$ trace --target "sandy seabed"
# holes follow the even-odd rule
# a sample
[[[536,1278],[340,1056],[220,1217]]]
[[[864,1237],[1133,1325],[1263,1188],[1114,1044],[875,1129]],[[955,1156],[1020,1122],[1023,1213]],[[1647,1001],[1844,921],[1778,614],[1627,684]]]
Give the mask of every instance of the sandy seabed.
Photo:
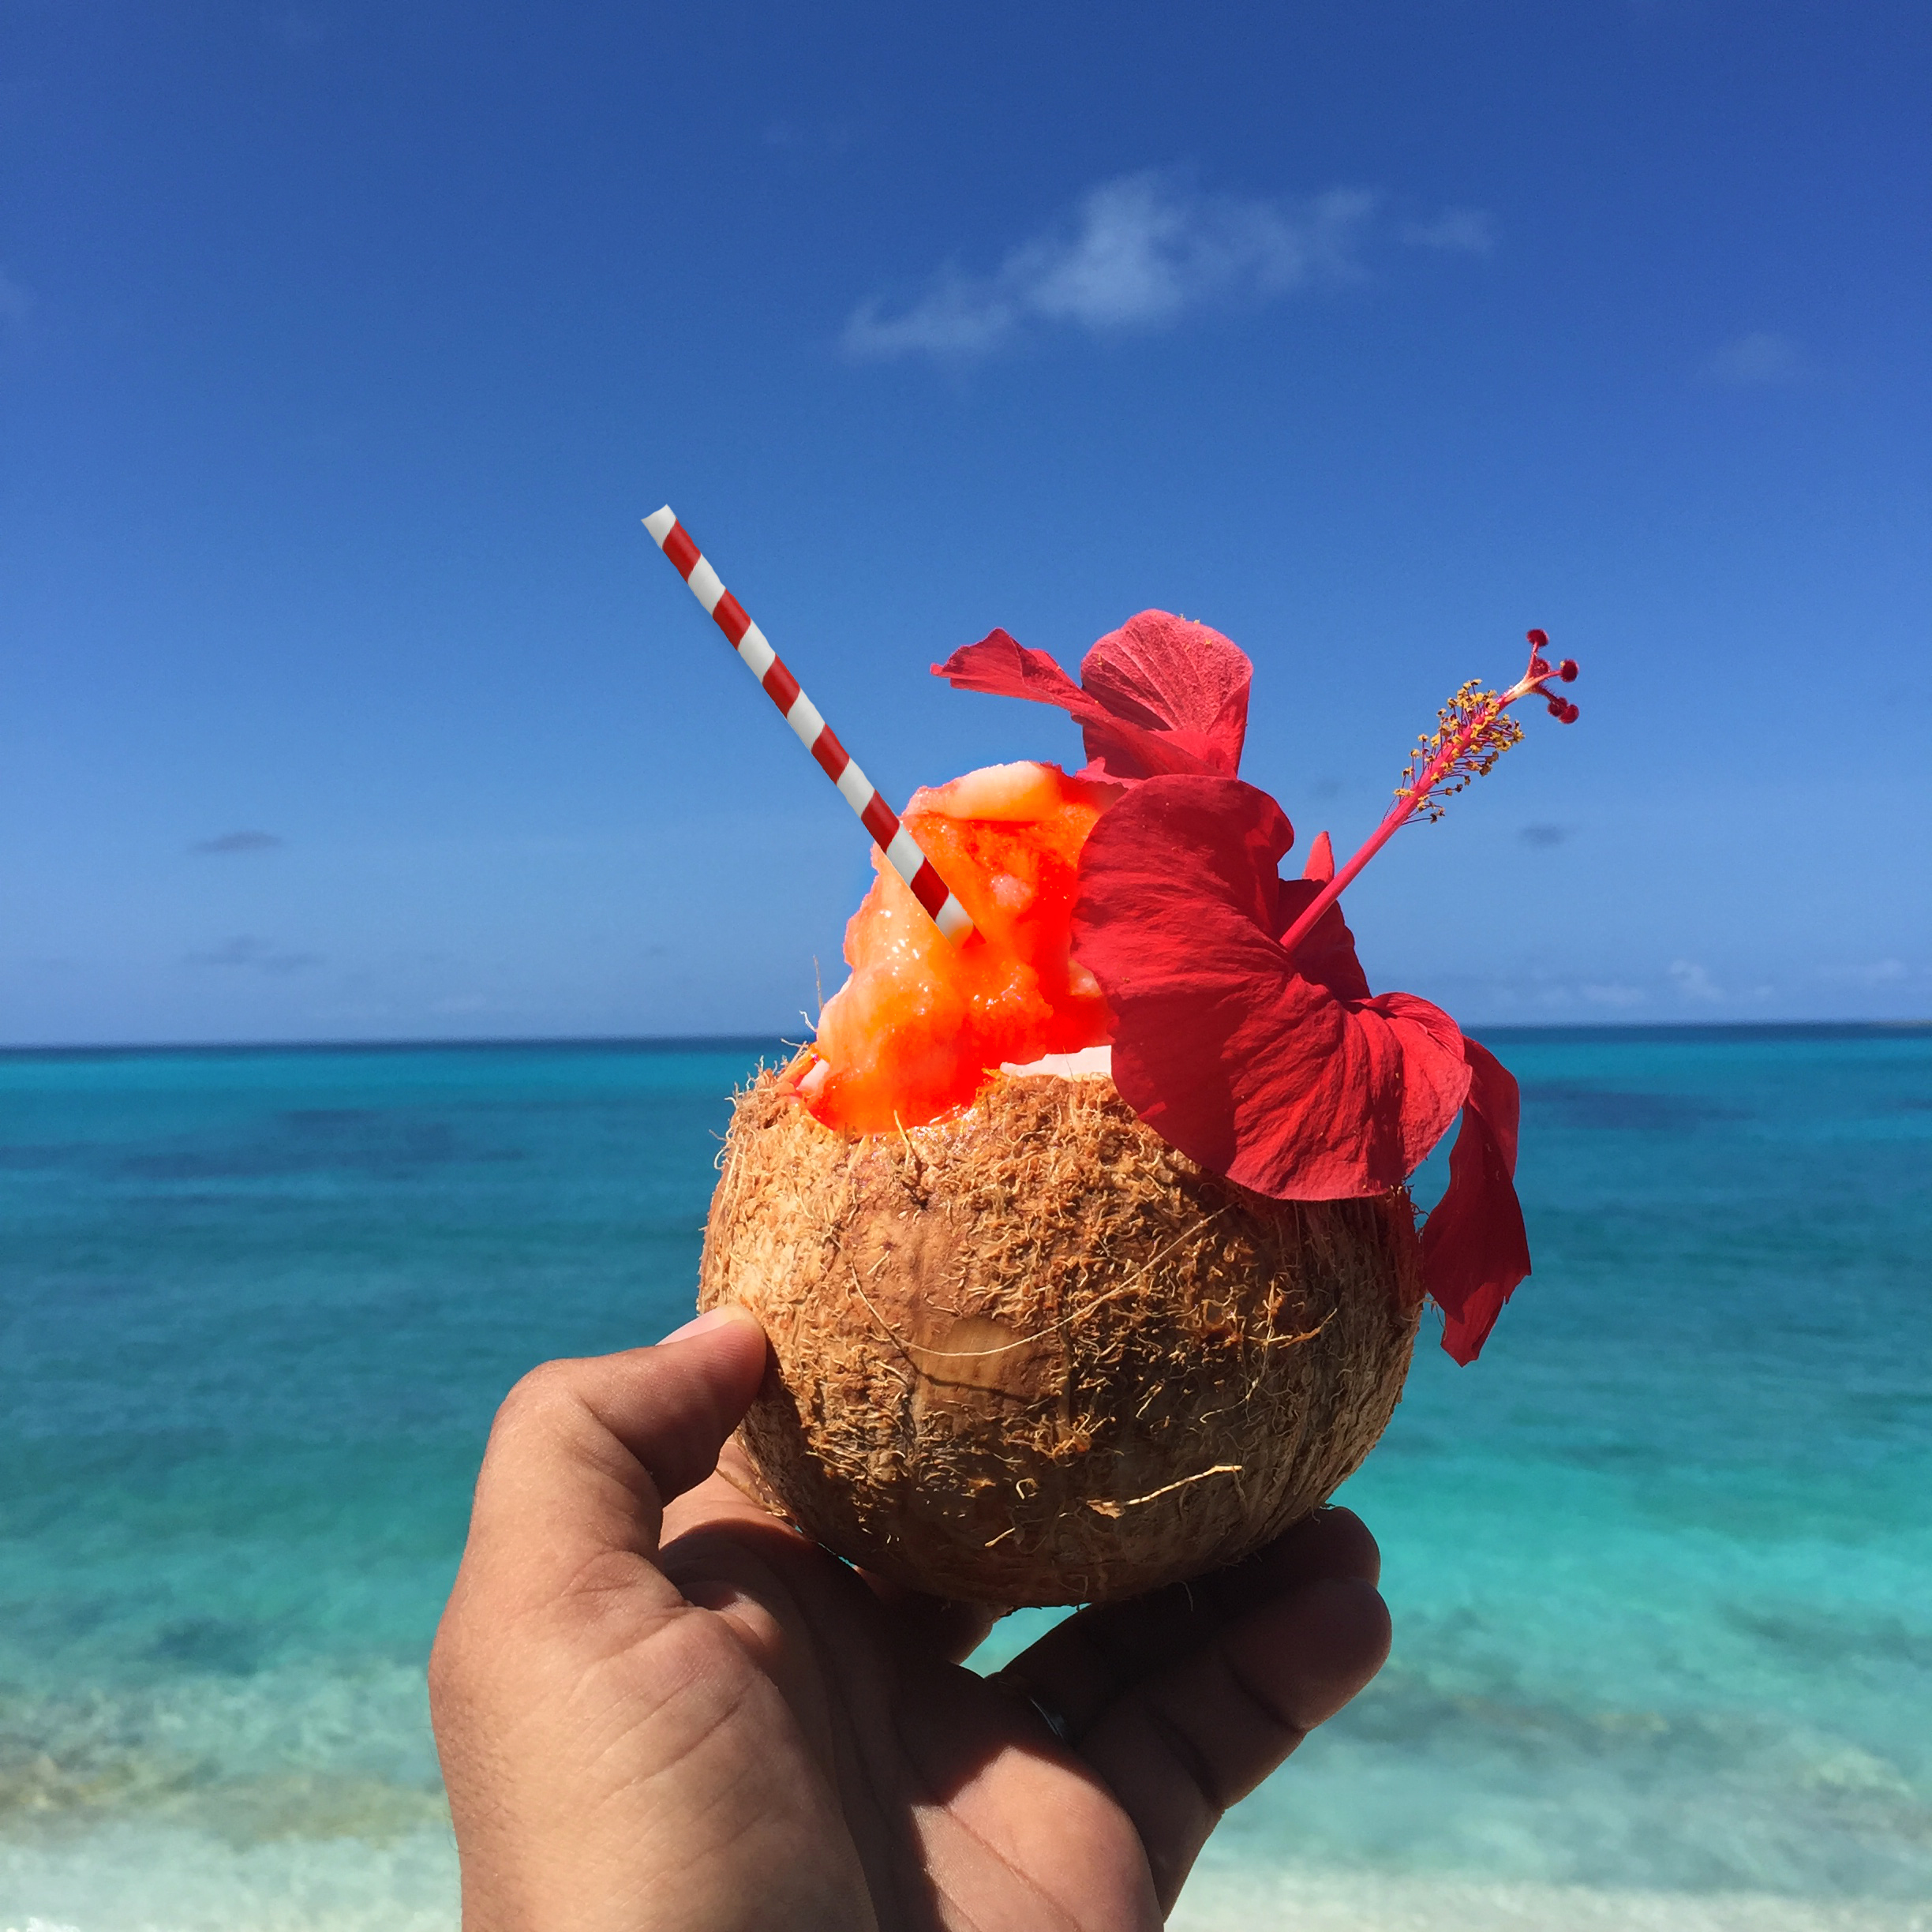
[[[457,1881],[454,1846],[447,1827],[418,1829],[391,1839],[287,1837],[243,1846],[209,1833],[128,1824],[0,1847],[0,1932],[458,1932]]]
[[[419,1829],[377,1844],[364,1839],[288,1838],[242,1847],[208,1833],[129,1825],[0,1846],[0,1932],[456,1932],[455,1860],[447,1829]],[[1610,1890],[1531,1883],[1484,1883],[1456,1876],[1393,1878],[1290,1870],[1249,1874],[1210,1869],[1198,1874],[1170,1923],[1181,1932],[1932,1932],[1932,1901],[1802,1899],[1766,1893]]]

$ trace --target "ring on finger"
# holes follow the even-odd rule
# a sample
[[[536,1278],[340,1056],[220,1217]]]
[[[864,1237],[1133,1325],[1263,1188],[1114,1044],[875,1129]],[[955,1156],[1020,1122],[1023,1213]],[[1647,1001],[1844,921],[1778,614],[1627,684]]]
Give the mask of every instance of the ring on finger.
[[[1061,1746],[1073,1748],[1072,1727],[1065,1714],[1030,1686],[1000,1672],[993,1679],[1002,1690],[1028,1703]]]

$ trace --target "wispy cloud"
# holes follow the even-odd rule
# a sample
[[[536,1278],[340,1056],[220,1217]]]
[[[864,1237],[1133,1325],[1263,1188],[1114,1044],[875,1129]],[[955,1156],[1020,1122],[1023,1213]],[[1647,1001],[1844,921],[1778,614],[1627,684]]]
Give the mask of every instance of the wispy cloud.
[[[1889,957],[1865,964],[1819,968],[1817,976],[1825,982],[1874,989],[1902,984],[1914,976],[1904,960]]]
[[[1739,387],[1777,386],[1795,381],[1803,373],[1803,361],[1797,344],[1790,336],[1776,331],[1750,331],[1722,346],[1712,358],[1707,373],[1719,381]]]
[[[285,842],[280,836],[259,830],[242,829],[193,843],[189,848],[193,853],[202,855],[225,855],[265,851],[282,847]]]
[[[253,969],[276,976],[292,973],[321,963],[320,955],[283,949],[271,942],[247,935],[232,937],[206,951],[188,955],[184,963],[194,966]]]
[[[1672,963],[1668,973],[1679,994],[1684,998],[1702,1003],[1720,1002],[1728,997],[1724,989],[1716,983],[1705,965],[1679,959]]]
[[[1160,330],[1201,309],[1262,303],[1296,291],[1359,279],[1361,249],[1379,198],[1366,189],[1339,189],[1299,201],[1204,193],[1174,174],[1149,170],[1106,182],[1084,196],[1067,221],[1013,249],[992,272],[975,274],[949,264],[912,301],[896,309],[877,298],[861,305],[848,319],[842,338],[846,351],[860,359],[893,359],[919,354],[957,362],[983,358],[1042,329],[1071,327],[1096,335]]]
[[[1468,207],[1448,208],[1429,222],[1405,222],[1398,230],[1398,238],[1406,245],[1440,251],[1485,256],[1495,251],[1499,235],[1495,216],[1485,210]]]
[[[1588,1003],[1617,1010],[1627,1010],[1646,1002],[1648,996],[1642,988],[1619,982],[1582,983],[1578,990],[1582,999]]]

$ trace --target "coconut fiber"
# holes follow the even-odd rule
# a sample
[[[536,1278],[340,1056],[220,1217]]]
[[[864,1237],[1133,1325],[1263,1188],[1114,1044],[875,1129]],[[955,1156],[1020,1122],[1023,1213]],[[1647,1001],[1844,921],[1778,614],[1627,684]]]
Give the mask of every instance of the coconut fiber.
[[[1321,1503],[1361,1462],[1391,1417],[1413,1346],[1422,1301],[1415,1219],[1406,1192],[1329,1202],[1278,1202],[1198,1168],[1142,1124],[1106,1078],[998,1077],[964,1111],[924,1127],[854,1140],[819,1125],[769,1072],[738,1097],[704,1245],[700,1305],[744,1303],[769,1335],[773,1364],[740,1435],[770,1496],[806,1532],[868,1571],[942,1597],[1008,1607],[1106,1601],[1138,1594],[1235,1561]]]

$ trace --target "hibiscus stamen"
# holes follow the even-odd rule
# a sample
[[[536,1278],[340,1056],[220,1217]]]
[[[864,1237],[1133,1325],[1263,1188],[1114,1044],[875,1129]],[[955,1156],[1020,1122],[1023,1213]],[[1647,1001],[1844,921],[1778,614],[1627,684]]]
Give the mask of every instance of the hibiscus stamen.
[[[1464,684],[1438,713],[1438,728],[1420,738],[1396,792],[1397,802],[1411,801],[1411,810],[1431,823],[1440,818],[1446,810],[1446,800],[1491,769],[1499,758],[1523,736],[1520,724],[1507,713],[1518,691],[1506,697],[1472,680]]]
[[[1477,680],[1465,683],[1439,712],[1437,730],[1421,736],[1396,790],[1396,803],[1368,840],[1315,897],[1282,937],[1282,947],[1291,953],[1342,893],[1398,829],[1419,813],[1427,822],[1443,817],[1445,801],[1492,769],[1499,758],[1523,736],[1520,722],[1508,715],[1510,707],[1530,695],[1542,697],[1551,715],[1563,724],[1576,721],[1579,708],[1549,688],[1551,680],[1571,683],[1578,674],[1575,661],[1566,659],[1553,665],[1544,654],[1549,645],[1546,632],[1535,628],[1526,633],[1532,653],[1524,676],[1504,692],[1483,690]]]

